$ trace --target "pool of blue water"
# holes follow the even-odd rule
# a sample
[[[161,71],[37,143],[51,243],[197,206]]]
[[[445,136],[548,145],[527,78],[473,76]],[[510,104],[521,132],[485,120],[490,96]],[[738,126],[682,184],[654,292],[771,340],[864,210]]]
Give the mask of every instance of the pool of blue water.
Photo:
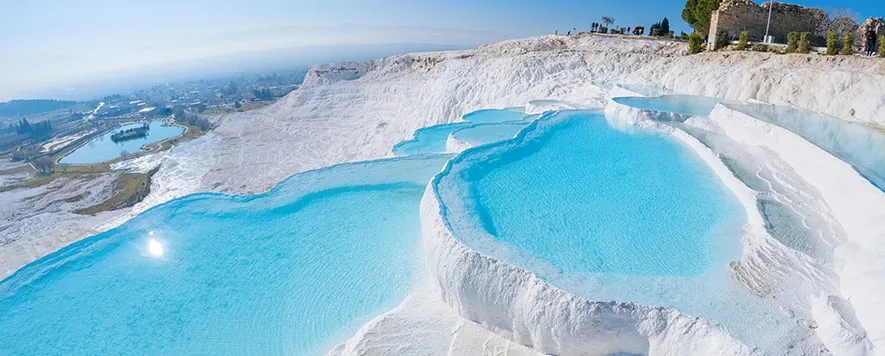
[[[483,225],[496,239],[552,264],[562,271],[577,272],[610,272],[635,275],[689,276],[702,274],[715,263],[737,256],[737,241],[718,241],[714,234],[742,220],[742,208],[709,168],[692,152],[670,137],[648,131],[625,132],[611,128],[599,114],[572,114],[527,144],[495,155],[494,162],[470,166],[463,175]]]
[[[320,354],[350,336],[370,318],[397,305],[411,288],[418,259],[419,224],[418,207],[426,182],[445,163],[447,156],[430,156],[344,165],[296,175],[264,194],[246,197],[206,194],[190,196],[153,208],[115,229],[83,240],[29,265],[0,283],[0,354],[21,355],[75,354],[91,355],[201,354],[286,355]]]
[[[518,131],[526,126],[529,122],[507,122],[505,123],[481,124],[460,129],[452,132],[451,136],[456,139],[461,141],[470,143],[474,145],[480,145],[509,139],[515,136]]]
[[[728,103],[727,106],[745,113],[755,118],[784,128],[800,136],[831,154],[846,162],[881,190],[885,190],[885,134],[882,130],[851,122],[819,114],[786,107],[763,104],[737,103]]]
[[[140,138],[119,142],[115,142],[111,140],[111,136],[116,132],[141,126],[141,123],[137,124],[127,125],[94,138],[81,147],[61,159],[59,162],[65,164],[86,164],[97,163],[112,160],[126,153],[135,153],[141,151],[144,145],[157,142],[180,135],[184,132],[184,128],[179,126],[164,126],[164,122],[160,120],[156,120],[149,123],[150,130],[148,136]]]
[[[482,109],[466,114],[462,117],[464,121],[475,123],[499,123],[511,121],[521,121],[527,116],[524,112],[515,110],[495,109]]]
[[[654,97],[622,97],[612,98],[615,102],[638,109],[654,111],[697,116],[708,116],[720,101],[719,99],[707,97],[683,95],[666,95]]]
[[[446,152],[446,143],[450,134],[459,130],[482,124],[500,123],[518,121],[524,121],[534,117],[533,115],[528,115],[514,108],[512,109],[485,109],[479,110],[466,114],[462,117],[463,121],[426,127],[415,131],[412,139],[403,141],[395,145],[392,150],[395,155],[400,156],[434,153],[441,153]]]
[[[450,133],[459,129],[471,126],[473,124],[466,122],[456,122],[456,123],[436,125],[420,129],[415,132],[412,139],[401,142],[394,146],[392,150],[394,154],[400,156],[433,153],[441,153],[446,151],[446,142]]]
[[[551,284],[590,300],[613,300],[668,307],[723,324],[729,332],[750,345],[764,345],[781,332],[796,326],[777,309],[734,283],[728,265],[741,256],[742,227],[746,222],[746,211],[701,157],[671,136],[639,128],[612,128],[600,112],[572,111],[543,116],[510,140],[477,148],[456,157],[433,184],[442,204],[444,219],[455,236],[474,249],[530,271]]]

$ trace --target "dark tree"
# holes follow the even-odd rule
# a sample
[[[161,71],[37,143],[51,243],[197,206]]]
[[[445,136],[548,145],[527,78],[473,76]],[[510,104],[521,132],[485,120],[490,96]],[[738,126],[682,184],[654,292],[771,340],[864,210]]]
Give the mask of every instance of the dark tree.
[[[270,89],[265,89],[257,90],[253,89],[253,96],[258,99],[261,100],[273,100],[273,95]]]
[[[660,34],[663,36],[669,36],[670,32],[670,26],[669,21],[666,17],[661,21],[660,26]]]
[[[187,111],[179,107],[174,110],[175,120],[180,123],[184,124],[198,127],[202,131],[207,131],[214,127],[208,120],[197,115]]]
[[[21,119],[18,126],[17,131],[18,134],[28,134],[31,132],[32,128],[27,119]]]
[[[107,96],[106,96],[101,100],[108,103],[109,103],[123,100],[123,96],[119,94],[115,94]]]
[[[657,23],[655,23],[650,26],[650,30],[649,35],[652,36],[660,36],[661,34],[660,29],[661,31],[661,23],[659,22]]]
[[[601,19],[606,28],[611,27],[615,22],[616,21],[614,17],[608,16],[602,16]]]
[[[33,161],[32,164],[37,170],[44,174],[53,173],[55,164],[52,159],[46,156],[41,156]]]
[[[26,119],[22,119],[19,125],[17,132],[20,134],[28,134],[35,138],[42,138],[50,135],[52,130],[51,124],[48,120],[36,123],[32,125]]]
[[[682,13],[682,18],[698,33],[704,37],[707,37],[709,30],[712,12],[718,9],[720,4],[720,0],[687,0],[685,7]]]

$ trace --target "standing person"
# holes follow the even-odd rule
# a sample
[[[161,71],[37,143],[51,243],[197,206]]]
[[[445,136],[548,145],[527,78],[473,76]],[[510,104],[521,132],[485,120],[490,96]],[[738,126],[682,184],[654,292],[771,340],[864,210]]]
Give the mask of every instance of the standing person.
[[[866,55],[869,56],[873,56],[876,50],[875,48],[876,40],[876,32],[871,28],[869,29],[868,29],[865,35],[866,39]]]

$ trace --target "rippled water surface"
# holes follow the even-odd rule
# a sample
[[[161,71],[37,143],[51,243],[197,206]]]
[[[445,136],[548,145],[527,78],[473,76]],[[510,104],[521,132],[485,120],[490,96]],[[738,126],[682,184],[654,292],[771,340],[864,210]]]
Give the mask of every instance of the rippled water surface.
[[[285,354],[318,354],[353,334],[368,319],[397,305],[411,288],[419,238],[418,206],[424,190],[423,183],[444,164],[445,158],[437,157],[352,165],[295,176],[267,194],[245,197],[202,194],[176,200],[145,212],[121,227],[81,241],[30,265],[0,283],[0,354],[33,355],[64,354],[231,354],[254,355]]]
[[[670,137],[647,131],[626,132],[610,128],[600,115],[574,115],[549,128],[526,145],[500,152],[491,163],[473,165],[466,174],[484,225],[497,239],[568,272],[608,272],[637,275],[685,276],[702,274],[714,263],[737,255],[737,243],[716,238],[716,232],[743,220],[741,207],[713,173],[695,154]]]
[[[796,323],[770,303],[749,293],[733,281],[728,264],[741,257],[746,210],[697,153],[671,135],[620,124],[613,128],[600,112],[566,111],[543,116],[511,140],[474,149],[456,157],[434,184],[443,205],[443,215],[453,234],[471,248],[529,271],[553,285],[587,299],[627,301],[650,306],[664,306],[720,323],[734,336],[751,345],[769,345],[794,328]]]

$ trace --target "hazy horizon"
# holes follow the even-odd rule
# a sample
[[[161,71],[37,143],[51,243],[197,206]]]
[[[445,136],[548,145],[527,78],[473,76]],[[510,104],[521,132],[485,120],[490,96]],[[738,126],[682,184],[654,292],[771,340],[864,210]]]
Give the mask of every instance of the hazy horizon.
[[[614,6],[608,3],[566,0],[556,2],[488,0],[415,1],[411,0],[328,0],[321,2],[310,0],[233,0],[221,2],[207,0],[134,2],[106,0],[74,0],[62,2],[47,0],[4,2],[0,7],[0,43],[4,55],[0,57],[0,101],[15,98],[54,95],[92,95],[99,83],[124,82],[129,79],[161,81],[176,80],[175,76],[195,76],[175,68],[177,64],[203,62],[194,69],[224,73],[229,68],[210,68],[215,60],[243,55],[289,51],[294,55],[300,49],[316,47],[393,46],[408,44],[441,49],[470,47],[500,40],[573,30],[586,30],[603,15],[615,17],[617,26],[649,26],[667,16],[675,32],[691,30],[680,17],[685,1],[635,0],[628,5]],[[806,0],[793,2],[826,9],[849,8],[861,18],[885,15],[885,3],[862,0]],[[300,53],[304,58],[294,56],[289,59],[294,65],[349,59]],[[156,72],[164,67],[162,76],[137,79]],[[259,64],[262,60],[252,56]]]
[[[49,99],[83,101],[97,99],[107,95],[142,89],[165,83],[213,79],[306,69],[312,65],[331,62],[367,60],[401,53],[459,49],[469,47],[465,46],[413,43],[392,43],[373,45],[357,44],[329,46],[307,46],[261,51],[237,53],[215,57],[173,62],[96,75],[92,78],[79,81],[64,82],[27,92],[22,95],[5,97],[0,93],[0,102],[19,99]]]

